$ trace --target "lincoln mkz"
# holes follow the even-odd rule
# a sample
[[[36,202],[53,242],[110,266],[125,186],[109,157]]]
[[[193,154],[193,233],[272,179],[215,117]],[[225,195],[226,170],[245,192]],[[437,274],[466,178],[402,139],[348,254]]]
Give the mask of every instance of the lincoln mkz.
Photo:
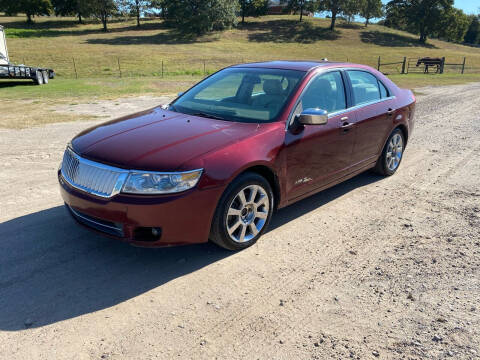
[[[237,65],[226,68],[206,78],[168,104],[99,125],[80,133],[67,146],[58,175],[62,196],[71,215],[79,222],[88,227],[139,246],[164,246],[199,243],[210,240],[227,249],[239,250],[254,244],[267,229],[274,211],[348,179],[369,169],[385,176],[393,175],[399,167],[414,124],[415,97],[410,90],[401,89],[381,73],[367,66],[347,63],[292,61],[275,61]]]

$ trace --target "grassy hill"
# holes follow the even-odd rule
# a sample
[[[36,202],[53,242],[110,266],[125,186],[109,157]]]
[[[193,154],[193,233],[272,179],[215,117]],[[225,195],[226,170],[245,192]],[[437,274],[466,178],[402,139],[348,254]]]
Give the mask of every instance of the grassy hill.
[[[438,57],[445,56],[448,62],[460,62],[467,56],[467,74],[462,76],[457,73],[441,75],[396,75],[400,69],[400,65],[381,68],[401,85],[410,87],[432,84],[456,83],[475,80],[480,82],[480,49],[431,39],[424,45],[419,44],[415,36],[376,25],[364,28],[362,24],[340,24],[335,32],[328,30],[329,20],[325,19],[308,18],[301,24],[295,16],[269,16],[255,19],[249,17],[246,24],[230,31],[214,33],[199,37],[182,35],[166,27],[161,20],[147,20],[139,30],[133,21],[112,21],[109,33],[102,33],[99,23],[91,22],[79,26],[74,18],[37,17],[34,24],[27,25],[24,17],[12,17],[0,16],[0,24],[6,27],[10,57],[14,62],[53,67],[57,72],[58,78],[45,87],[0,87],[0,96],[4,98],[28,97],[69,97],[116,96],[143,93],[171,93],[185,88],[203,76],[225,66],[239,62],[278,59],[320,59],[326,57],[330,60],[358,62],[375,66],[380,55],[383,62],[401,61],[404,56],[414,58],[426,56]],[[74,60],[79,79],[75,80]],[[477,74],[473,74],[471,68],[476,68]],[[120,81],[119,62],[122,77]],[[162,61],[164,78],[162,78]]]
[[[118,58],[123,75],[161,75],[161,62],[164,61],[164,71],[171,75],[187,74],[202,75],[205,61],[206,71],[212,71],[229,64],[247,61],[278,59],[320,59],[326,57],[333,60],[356,62],[375,65],[379,54],[386,62],[399,61],[404,57],[445,56],[448,62],[459,62],[467,55],[468,65],[477,67],[480,73],[480,49],[434,40],[424,45],[419,44],[415,36],[376,25],[365,28],[359,24],[340,24],[335,32],[328,30],[329,20],[307,18],[304,23],[298,23],[295,16],[268,16],[256,19],[248,19],[245,25],[233,30],[199,37],[184,36],[164,26],[161,20],[147,21],[140,30],[131,22],[115,22],[110,25],[110,33],[101,33],[99,24],[76,25],[75,19],[39,17],[34,25],[28,27],[23,18],[0,17],[0,23],[6,27],[11,58],[16,62],[39,63],[55,68],[60,76],[74,77],[73,57],[80,77],[118,75]]]

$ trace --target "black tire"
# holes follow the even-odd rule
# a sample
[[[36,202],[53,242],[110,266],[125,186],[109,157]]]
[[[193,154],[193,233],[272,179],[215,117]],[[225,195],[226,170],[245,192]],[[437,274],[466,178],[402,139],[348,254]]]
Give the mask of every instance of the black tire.
[[[387,140],[385,145],[382,151],[382,153],[373,169],[374,172],[380,175],[386,176],[390,176],[394,174],[398,169],[400,165],[403,158],[403,153],[405,149],[405,137],[402,130],[398,128],[392,132]],[[401,138],[402,146],[402,150],[398,162],[394,168],[388,165],[388,160],[389,146],[393,138],[398,136],[402,137]]]
[[[49,80],[49,73],[46,71],[42,71],[43,78],[44,84],[48,84]]]
[[[35,75],[35,79],[34,82],[38,85],[43,85],[44,83],[43,75],[41,71],[39,70],[37,70]]]
[[[211,227],[210,236],[210,240],[219,246],[229,250],[238,251],[253,245],[262,235],[268,227],[274,207],[274,197],[271,186],[266,179],[258,174],[252,172],[248,172],[241,175],[232,182],[227,188],[220,199],[215,212]],[[268,198],[268,209],[266,209],[266,204],[267,200],[264,201],[264,216],[268,213],[260,230],[255,236],[251,233],[252,238],[243,242],[236,241],[231,237],[235,237],[234,233],[230,235],[227,229],[227,222],[232,220],[232,215],[227,215],[228,211],[238,199],[239,192],[246,190],[248,194],[250,187],[254,187],[258,186],[258,194],[253,201],[256,199],[262,199],[265,194]],[[257,227],[255,221],[262,221],[263,219],[256,218],[256,212],[253,213],[253,224]],[[239,228],[246,227],[250,233],[251,231],[250,225],[244,225],[242,222]],[[240,216],[237,221],[240,221]],[[245,240],[246,236],[244,232]]]

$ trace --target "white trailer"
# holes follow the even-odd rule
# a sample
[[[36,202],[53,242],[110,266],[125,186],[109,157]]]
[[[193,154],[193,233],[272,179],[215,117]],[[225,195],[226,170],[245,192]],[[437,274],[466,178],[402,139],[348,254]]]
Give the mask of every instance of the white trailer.
[[[46,84],[55,76],[55,72],[51,69],[22,65],[15,65],[10,62],[8,52],[4,27],[0,25],[0,79],[31,79],[38,85]]]

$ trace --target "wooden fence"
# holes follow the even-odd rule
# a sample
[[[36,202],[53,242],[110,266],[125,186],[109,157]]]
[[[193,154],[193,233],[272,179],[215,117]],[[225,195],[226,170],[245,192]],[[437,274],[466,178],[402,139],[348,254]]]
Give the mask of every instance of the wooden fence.
[[[381,57],[379,55],[377,65],[377,70],[385,73],[394,71],[401,74],[416,73],[425,73],[425,65],[418,64],[419,58],[411,58],[403,57],[402,61],[397,61],[383,62]],[[466,67],[466,56],[461,63],[450,63],[446,62],[446,58],[442,56],[441,60],[441,64],[439,66],[439,71],[435,73],[442,74],[446,72],[458,72],[465,75],[466,69],[471,73],[480,72],[480,68]]]

